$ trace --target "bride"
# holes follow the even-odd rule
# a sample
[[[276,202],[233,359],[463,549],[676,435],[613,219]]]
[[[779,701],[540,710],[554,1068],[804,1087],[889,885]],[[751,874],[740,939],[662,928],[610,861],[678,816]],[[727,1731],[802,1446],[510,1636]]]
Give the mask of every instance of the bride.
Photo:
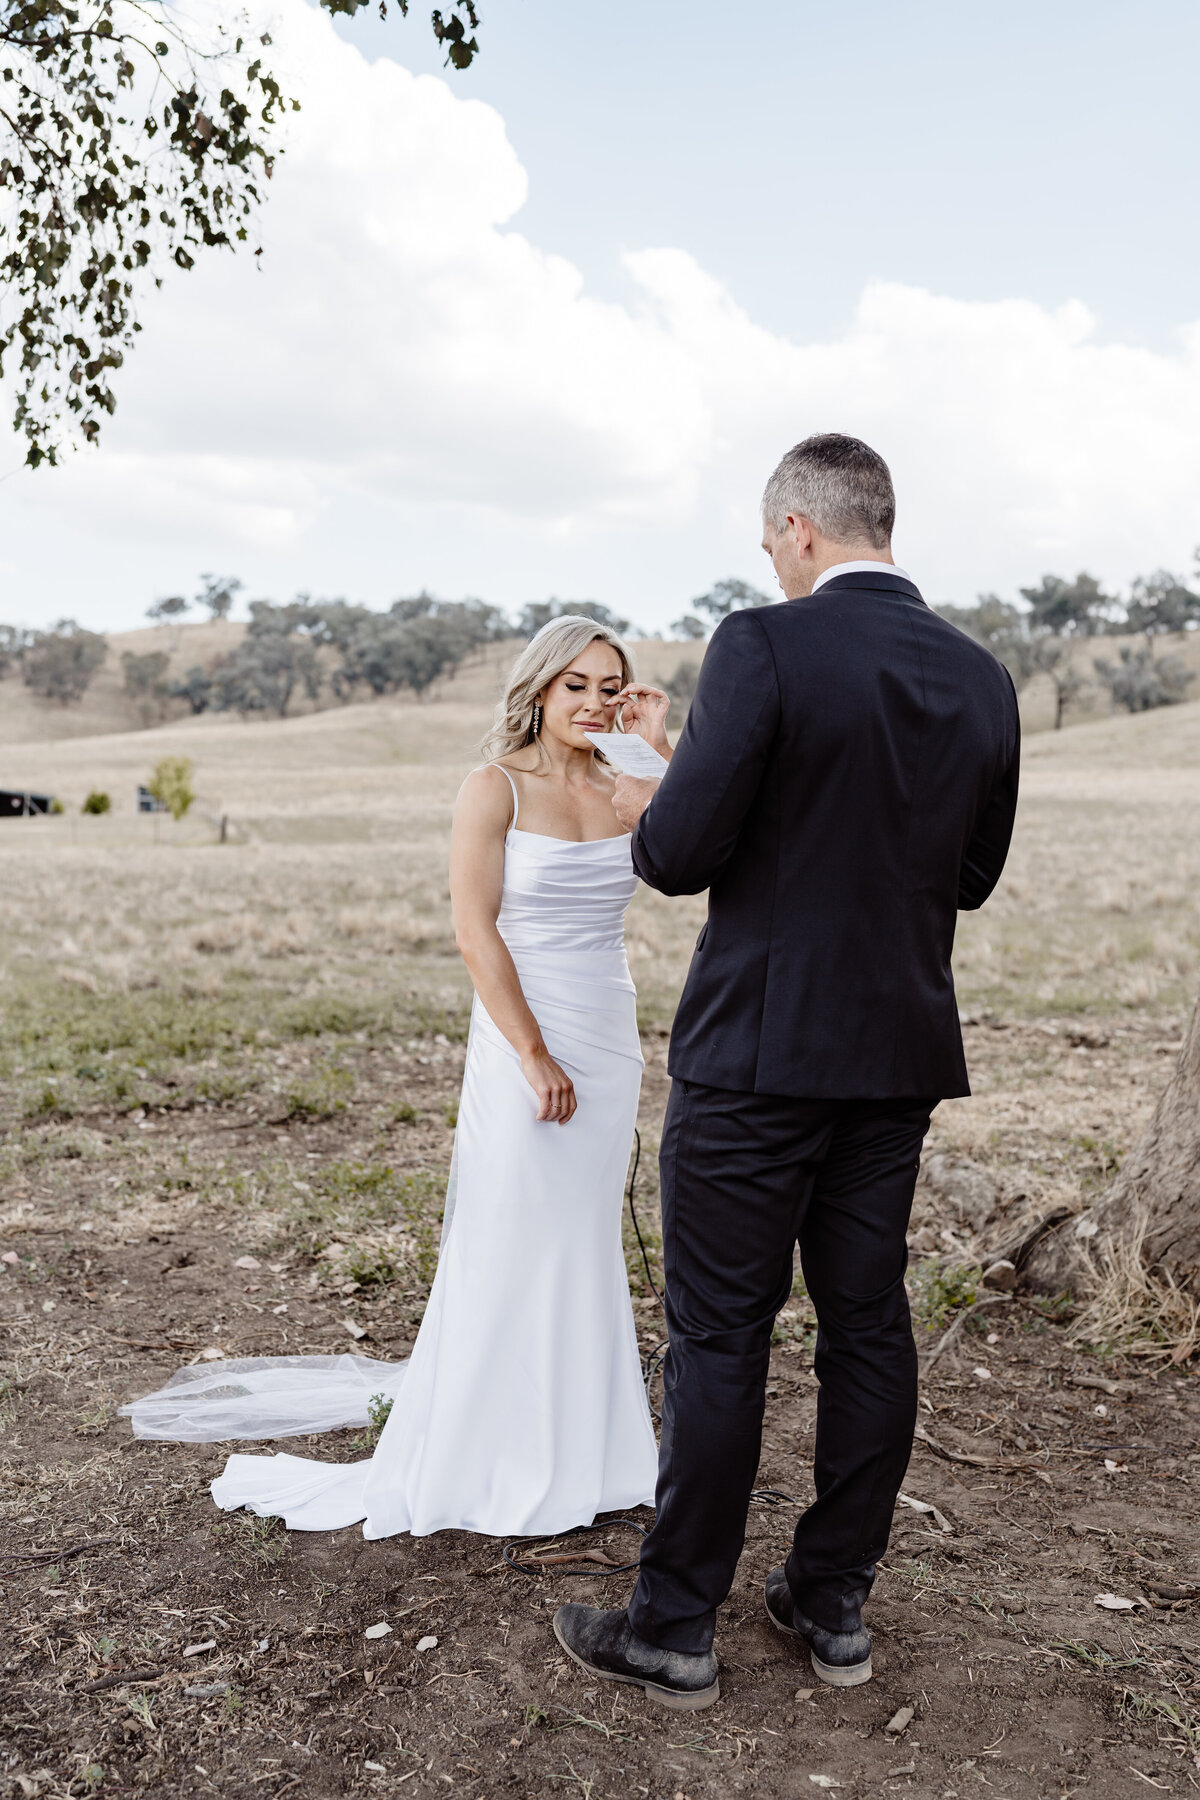
[[[211,1490],[219,1506],[281,1517],[294,1529],[330,1530],[362,1521],[366,1538],[458,1528],[495,1536],[554,1534],[606,1512],[653,1502],[658,1456],[643,1385],[621,1244],[622,1188],[637,1111],[642,1064],[622,923],[636,886],[629,844],[612,811],[613,773],[597,756],[597,737],[620,721],[668,756],[665,694],[633,683],[629,653],[614,632],[588,618],[562,617],[544,627],[517,660],[484,750],[490,760],[466,778],[454,814],[450,883],[457,942],[476,987],[440,1257],[426,1312],[409,1361],[395,1366],[351,1356],[231,1359],[182,1369],[163,1389],[124,1408],[137,1436],[193,1441],[292,1436],[366,1421],[368,1400],[380,1393],[394,1402],[373,1457],[341,1465],[288,1455],[232,1455]]]

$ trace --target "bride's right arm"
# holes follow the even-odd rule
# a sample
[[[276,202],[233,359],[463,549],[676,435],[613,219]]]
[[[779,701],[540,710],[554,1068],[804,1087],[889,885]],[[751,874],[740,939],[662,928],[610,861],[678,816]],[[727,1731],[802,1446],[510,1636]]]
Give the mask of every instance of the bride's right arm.
[[[456,942],[485,1011],[520,1057],[523,1074],[538,1098],[537,1120],[566,1124],[578,1106],[572,1082],[550,1055],[521,988],[518,972],[496,925],[501,905],[505,844],[512,807],[511,790],[500,771],[484,767],[469,774],[459,794],[454,814],[450,859],[450,887]]]

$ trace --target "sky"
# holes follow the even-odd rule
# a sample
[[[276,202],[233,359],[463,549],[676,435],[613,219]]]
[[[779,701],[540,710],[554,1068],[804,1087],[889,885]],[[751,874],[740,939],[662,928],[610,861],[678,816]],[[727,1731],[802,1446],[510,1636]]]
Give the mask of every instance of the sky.
[[[1158,565],[1189,571],[1200,535],[1200,239],[1197,232],[1199,11],[1192,3],[1016,0],[994,10],[928,0],[714,4],[487,0],[473,69],[444,70],[422,4],[333,21],[307,0],[254,0],[273,36],[277,70],[301,99],[259,226],[263,256],[212,254],[151,296],[100,447],[28,474],[15,436],[0,459],[0,621],[130,627],[165,593],[195,594],[203,571],[241,576],[247,598],[311,593],[379,604],[422,589],[518,607],[533,598],[598,599],[650,630],[664,627],[722,575],[772,585],[759,543],[758,496],[779,454],[810,431],[847,430],[868,438],[890,460],[899,496],[896,554],[932,601],[959,603],[1086,567],[1114,587]]]

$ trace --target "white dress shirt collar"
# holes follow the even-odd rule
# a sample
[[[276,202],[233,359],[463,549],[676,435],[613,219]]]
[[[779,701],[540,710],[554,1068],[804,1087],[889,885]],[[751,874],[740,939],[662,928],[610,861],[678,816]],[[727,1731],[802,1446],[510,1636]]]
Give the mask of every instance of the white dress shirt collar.
[[[855,560],[833,565],[823,571],[817,578],[811,591],[815,594],[824,584],[836,576],[854,573],[879,572],[911,581],[910,577],[905,570],[890,563],[885,563],[875,560]]]

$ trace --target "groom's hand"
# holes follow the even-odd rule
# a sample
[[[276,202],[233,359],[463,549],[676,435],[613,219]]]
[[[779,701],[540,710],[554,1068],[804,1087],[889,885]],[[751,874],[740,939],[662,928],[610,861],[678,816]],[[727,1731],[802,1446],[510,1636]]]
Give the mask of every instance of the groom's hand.
[[[657,780],[618,774],[612,800],[614,810],[619,821],[627,831],[633,832],[661,783]]]

